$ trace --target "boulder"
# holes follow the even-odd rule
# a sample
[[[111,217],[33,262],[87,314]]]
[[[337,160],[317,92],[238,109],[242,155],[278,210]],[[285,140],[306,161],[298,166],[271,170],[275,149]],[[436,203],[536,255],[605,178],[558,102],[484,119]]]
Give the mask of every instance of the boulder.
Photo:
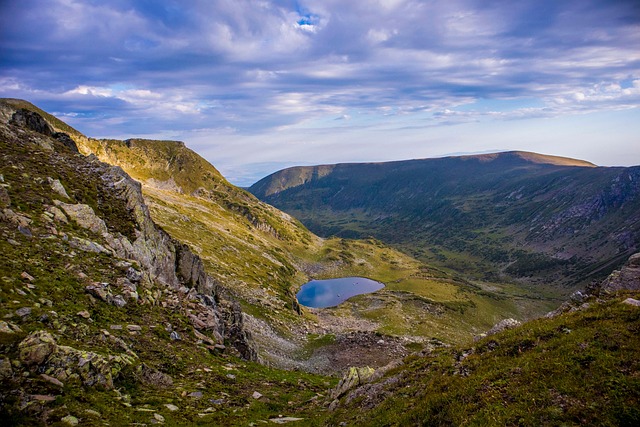
[[[511,318],[507,318],[502,320],[493,326],[486,334],[487,336],[495,334],[503,331],[507,329],[514,328],[522,324],[519,321]]]
[[[81,227],[101,235],[108,232],[105,222],[95,214],[94,210],[89,205],[83,204],[69,204],[55,200],[54,204],[64,210],[68,217],[72,219]]]
[[[367,366],[368,367],[350,367],[337,386],[329,392],[331,399],[337,399],[346,393],[347,391],[365,383],[372,377],[375,371],[374,369]]]
[[[56,349],[57,347],[54,339],[52,335],[45,331],[36,331],[25,338],[19,345],[19,358],[21,362],[28,366],[39,365],[43,364]]]

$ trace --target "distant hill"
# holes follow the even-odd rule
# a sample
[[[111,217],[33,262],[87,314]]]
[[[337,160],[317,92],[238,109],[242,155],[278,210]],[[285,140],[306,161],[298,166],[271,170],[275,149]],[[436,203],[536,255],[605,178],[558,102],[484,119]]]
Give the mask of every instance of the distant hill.
[[[586,161],[515,151],[501,153],[380,163],[344,164],[289,168],[275,173],[254,184],[248,189],[259,198],[295,216],[313,231],[323,236],[361,237],[372,236],[405,249],[422,259],[487,280],[519,279],[528,282],[552,282],[570,285],[603,277],[635,251],[640,246],[640,167],[598,167]]]

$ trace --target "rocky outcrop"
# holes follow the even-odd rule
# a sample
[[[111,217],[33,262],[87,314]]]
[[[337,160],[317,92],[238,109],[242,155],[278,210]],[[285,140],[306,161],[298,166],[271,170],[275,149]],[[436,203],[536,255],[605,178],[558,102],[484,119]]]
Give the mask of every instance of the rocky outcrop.
[[[93,154],[86,157],[70,154],[64,141],[53,141],[57,135],[47,121],[38,113],[20,108],[13,113],[6,129],[17,140],[25,140],[24,136],[32,135],[31,139],[42,147],[51,147],[49,156],[52,163],[63,163],[74,168],[74,176],[90,179],[86,185],[97,186],[98,200],[93,200],[93,207],[86,201],[79,203],[64,187],[59,179],[48,179],[54,194],[65,201],[53,199],[52,205],[43,206],[53,221],[72,221],[96,237],[69,235],[68,242],[71,247],[82,251],[107,254],[137,263],[136,279],[117,284],[97,283],[87,286],[86,291],[97,299],[119,307],[124,306],[130,300],[138,300],[137,282],[146,285],[144,301],[159,305],[162,292],[150,289],[155,286],[169,288],[173,294],[180,294],[203,302],[190,308],[177,304],[191,320],[197,329],[208,331],[214,335],[219,345],[227,338],[244,357],[254,358],[255,354],[243,329],[242,314],[237,304],[229,303],[221,304],[217,283],[206,272],[202,260],[185,245],[175,240],[154,222],[144,201],[140,183],[132,179],[122,168],[101,162]],[[5,190],[0,196],[3,207],[0,211],[0,218],[16,226],[24,235],[30,235],[31,218],[9,209],[10,199]],[[28,133],[25,129],[39,134]]]
[[[635,291],[640,290],[640,253],[636,253],[630,257],[626,264],[619,270],[615,271],[602,282],[600,292],[607,294],[616,292],[622,290],[631,290]]]
[[[134,363],[137,359],[130,354],[108,355],[103,355],[93,352],[83,351],[67,346],[58,345],[54,337],[48,332],[40,330],[29,334],[19,345],[19,359],[30,371],[43,373],[62,383],[68,381],[79,380],[86,386],[100,385],[108,389],[114,389],[113,381],[120,373],[123,368]]]
[[[570,296],[569,300],[565,302],[557,309],[546,314],[545,317],[554,317],[563,313],[588,308],[594,299],[602,298],[606,298],[621,291],[640,291],[640,253],[636,253],[630,257],[622,268],[611,273],[606,279],[599,283],[595,283],[591,285],[584,291],[576,291]]]
[[[368,367],[350,367],[338,384],[335,388],[331,390],[330,397],[333,399],[337,399],[353,388],[366,383],[373,375],[375,371],[374,369],[367,366]]]
[[[42,116],[36,112],[25,109],[19,109],[13,114],[9,123],[10,124],[28,129],[34,131],[43,135],[52,137],[72,151],[78,153],[79,151],[75,143],[68,134],[61,132],[55,132]]]

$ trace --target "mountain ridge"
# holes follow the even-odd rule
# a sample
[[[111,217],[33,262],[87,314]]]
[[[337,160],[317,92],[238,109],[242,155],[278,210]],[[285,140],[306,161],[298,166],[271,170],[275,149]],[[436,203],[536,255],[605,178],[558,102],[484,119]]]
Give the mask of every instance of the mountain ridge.
[[[101,162],[94,153],[85,154],[40,115],[7,109],[0,99],[0,215],[0,317],[0,417],[11,426],[104,424],[233,425],[291,422],[309,426],[348,425],[567,424],[636,425],[640,419],[639,332],[640,253],[628,259],[629,264],[596,287],[575,295],[552,316],[519,325],[511,319],[498,324],[514,327],[471,343],[469,333],[480,334],[499,320],[539,306],[540,292],[528,295],[517,287],[467,280],[409,258],[375,240],[319,239],[287,215],[224,183],[180,171],[189,166],[190,153],[178,142],[132,142],[158,152],[130,151],[126,140],[112,143],[77,139],[109,150],[127,168],[147,178],[142,184],[129,177],[123,167]],[[306,278],[333,275],[373,275],[388,284],[385,290],[349,300],[336,308],[318,310],[297,309],[287,294]],[[292,364],[285,370],[267,367],[287,353]],[[237,357],[253,358],[247,343],[259,351],[260,365]],[[356,364],[340,382],[330,375]],[[324,369],[321,376],[302,372],[312,366]],[[172,150],[184,158],[173,162]]]
[[[590,162],[565,157],[541,154],[524,151],[505,151],[485,154],[440,157],[382,162],[366,162],[327,164],[313,166],[295,166],[278,171],[263,178],[250,186],[252,192],[262,198],[267,197],[292,187],[302,185],[310,180],[322,178],[337,169],[365,165],[379,166],[388,165],[386,166],[433,163],[440,161],[476,161],[486,163],[509,160],[515,163],[520,161],[523,167],[527,164],[582,167],[598,167]],[[260,184],[265,181],[271,181],[271,187],[265,188]],[[269,177],[278,177],[275,183]]]
[[[535,276],[540,269],[548,282],[571,275],[585,279],[591,273],[601,278],[618,265],[640,245],[640,230],[638,212],[640,208],[640,167],[598,167],[586,162],[576,162],[521,152],[508,152],[496,154],[381,163],[345,164],[289,168],[265,177],[248,189],[258,197],[298,218],[313,231],[322,236],[334,235],[352,238],[371,236],[401,248],[423,260],[462,271],[474,267],[468,263],[456,265],[456,254],[462,253],[480,262],[479,270],[515,277]],[[596,241],[597,234],[601,236],[602,248]]]

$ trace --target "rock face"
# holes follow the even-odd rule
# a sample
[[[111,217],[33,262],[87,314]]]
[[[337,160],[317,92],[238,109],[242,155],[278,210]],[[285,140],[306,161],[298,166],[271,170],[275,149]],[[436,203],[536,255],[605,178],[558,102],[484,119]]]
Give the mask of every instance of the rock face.
[[[244,358],[255,358],[255,352],[243,327],[243,317],[237,304],[221,301],[217,283],[206,273],[202,260],[185,245],[175,240],[155,224],[144,201],[140,183],[134,180],[119,167],[109,165],[100,161],[93,154],[86,157],[75,156],[66,163],[72,163],[78,177],[92,177],[97,184],[98,194],[103,195],[109,205],[98,211],[85,203],[74,203],[74,197],[69,195],[59,180],[49,179],[53,191],[66,201],[54,200],[54,206],[45,207],[55,221],[63,222],[69,220],[93,234],[96,239],[73,236],[68,240],[71,247],[87,252],[102,253],[137,262],[140,269],[128,283],[121,282],[117,293],[108,284],[94,284],[86,287],[86,291],[98,299],[120,307],[125,305],[127,299],[138,300],[137,286],[133,282],[169,288],[173,292],[181,292],[201,301],[186,313],[196,328],[210,331],[222,345],[222,339],[228,339]],[[59,157],[69,156],[69,152],[63,148],[56,152],[61,145],[68,146],[40,114],[24,109],[19,109],[12,114],[7,131],[18,137],[17,128],[27,129],[46,137],[57,139],[60,144],[46,138],[37,139],[39,146]],[[29,226],[31,219],[9,209],[10,199],[5,189],[0,195],[2,206],[8,206],[0,211],[1,218],[13,224],[25,235],[30,234]],[[157,292],[147,298],[154,304],[159,304],[161,293]]]
[[[562,313],[574,311],[590,307],[590,300],[600,297],[605,297],[620,291],[636,291],[640,290],[640,253],[636,253],[630,257],[622,268],[611,273],[606,279],[599,283],[592,284],[584,291],[577,291],[572,294],[569,300],[564,303],[557,309],[546,314],[546,317],[554,317]]]
[[[601,292],[608,293],[612,293],[621,290],[640,290],[640,253],[636,253],[630,257],[626,264],[619,270],[614,271],[602,284]]]

